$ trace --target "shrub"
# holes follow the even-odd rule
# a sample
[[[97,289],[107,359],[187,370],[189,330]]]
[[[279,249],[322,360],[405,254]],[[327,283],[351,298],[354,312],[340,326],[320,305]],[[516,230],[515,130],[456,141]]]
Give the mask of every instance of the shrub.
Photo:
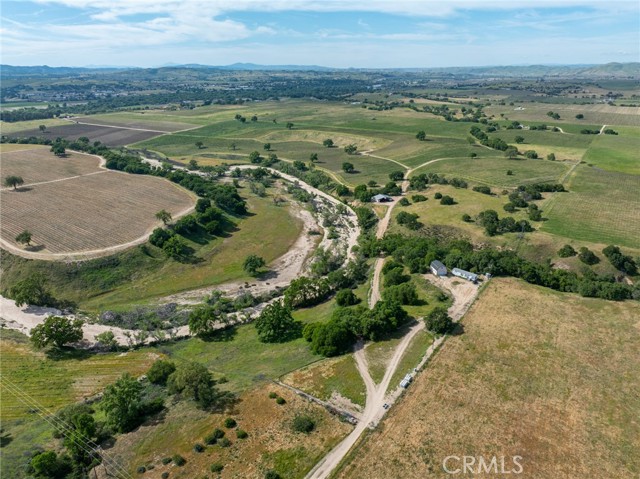
[[[265,473],[265,479],[282,479],[280,475],[276,471],[270,470]]]
[[[444,195],[440,200],[440,204],[443,205],[453,205],[455,204],[455,200],[451,197],[447,195]]]
[[[187,461],[186,460],[185,458],[178,454],[177,454],[172,457],[173,461],[177,466],[181,466],[185,465]]]
[[[274,399],[278,397],[276,393],[274,392],[270,392],[269,394],[269,398]]]
[[[297,415],[294,419],[292,423],[292,428],[294,432],[306,433],[310,433],[315,429],[316,425],[315,421],[309,416],[305,415]]]
[[[218,428],[217,427],[214,431],[205,437],[205,443],[209,445],[216,444],[217,441],[225,436],[225,432],[222,430]]]
[[[196,443],[193,447],[193,450],[198,453],[204,452],[205,448],[202,444],[199,443]]]
[[[237,422],[232,418],[226,418],[224,422],[224,426],[227,428],[233,428],[237,426]]]
[[[144,466],[139,466],[137,469],[137,473],[142,474],[146,472],[146,467]]]
[[[403,198],[400,199],[398,203],[401,206],[409,206],[410,204],[409,200],[408,199],[403,197]]]
[[[385,288],[396,285],[408,282],[411,279],[410,276],[404,274],[402,268],[394,268],[386,273],[384,276],[384,286]]]
[[[213,463],[210,467],[210,471],[214,473],[219,473],[224,469],[224,465],[220,463]]]
[[[471,216],[468,214],[463,214],[462,216],[462,220],[465,222],[471,222],[472,220]]]
[[[492,194],[491,189],[490,187],[481,185],[482,186],[476,186],[472,188],[473,191],[481,193],[488,195],[490,195]]]
[[[411,199],[414,203],[419,202],[427,201],[427,197],[423,195],[418,194],[411,196]]]
[[[176,369],[174,362],[163,360],[158,360],[153,363],[151,367],[147,373],[147,377],[150,382],[154,384],[166,385],[167,379]]]
[[[348,289],[344,289],[339,291],[336,295],[335,300],[336,298],[336,303],[340,306],[349,306],[354,305],[359,303],[359,298],[354,294],[352,290]]]
[[[284,398],[280,397],[279,397],[276,399],[276,403],[280,405],[282,405],[286,403],[286,400]]]
[[[168,479],[170,474],[169,473],[169,472],[164,471],[161,475],[161,479]]]
[[[558,256],[562,258],[564,258],[574,256],[578,253],[576,251],[571,245],[565,244],[558,252]]]
[[[442,193],[438,192],[439,193],[435,193],[434,198],[437,199],[441,199],[443,197]]]
[[[231,442],[228,438],[225,437],[218,440],[218,445],[223,448],[230,447],[232,443]]]
[[[503,209],[507,212],[512,213],[516,211],[516,208],[514,204],[510,202],[503,206]]]
[[[600,260],[592,251],[585,247],[581,247],[579,252],[578,257],[582,262],[588,265],[594,265],[600,262]]]
[[[383,299],[387,301],[395,301],[401,304],[408,305],[415,305],[419,303],[417,291],[415,285],[411,283],[405,283],[396,285],[385,288],[382,294]]]
[[[163,465],[166,465],[173,461],[171,457],[166,457],[161,460],[161,461]]]
[[[434,332],[438,334],[444,334],[451,330],[453,326],[452,319],[448,315],[447,308],[443,307],[435,307],[425,318],[425,323],[428,330]]]
[[[236,435],[238,439],[245,439],[248,437],[248,433],[245,431],[241,429],[239,429],[236,431]]]

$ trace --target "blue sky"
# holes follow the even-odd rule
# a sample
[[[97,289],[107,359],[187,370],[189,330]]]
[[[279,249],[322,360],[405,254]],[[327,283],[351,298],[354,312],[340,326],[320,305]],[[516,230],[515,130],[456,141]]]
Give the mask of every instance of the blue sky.
[[[1,6],[1,63],[17,65],[82,66],[90,65],[157,66],[173,63],[193,63],[220,65],[241,62],[383,68],[500,65],[598,63],[640,61],[640,1],[607,0],[296,0],[3,0]]]

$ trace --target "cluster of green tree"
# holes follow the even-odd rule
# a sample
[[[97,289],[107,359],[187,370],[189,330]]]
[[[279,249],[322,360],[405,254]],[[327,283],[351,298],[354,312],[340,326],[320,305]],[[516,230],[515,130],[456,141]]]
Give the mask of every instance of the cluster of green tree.
[[[374,211],[370,208],[366,206],[362,206],[354,208],[358,221],[359,226],[364,230],[369,230],[373,228],[378,222],[378,218]]]
[[[600,259],[594,252],[590,250],[586,247],[580,247],[578,253],[578,258],[585,264],[591,266],[599,263]]]
[[[364,203],[370,202],[374,195],[381,194],[392,196],[398,196],[402,194],[402,188],[394,181],[390,181],[380,188],[376,188],[374,182],[370,182],[371,185],[362,184],[355,187],[353,192],[354,198]]]
[[[450,109],[448,105],[424,105],[422,109],[424,112],[443,117],[446,121],[457,122],[481,122],[486,119],[481,106],[478,106],[477,110],[473,110],[473,108],[461,107],[462,118],[456,116],[457,111]],[[414,110],[418,111],[417,108]]]
[[[543,199],[542,192],[566,192],[566,190],[562,184],[544,183],[539,184],[525,185],[521,185],[515,190],[508,194],[509,202],[503,206],[505,211],[512,213],[518,208],[526,208],[530,206],[529,201]],[[537,209],[537,206],[531,209]]]
[[[522,220],[517,222],[513,217],[509,217],[499,218],[498,213],[494,210],[486,210],[479,213],[476,219],[477,223],[485,229],[485,233],[489,236],[493,236],[510,232],[531,232],[533,229],[528,221]]]
[[[357,337],[374,341],[381,339],[406,322],[408,315],[398,302],[384,300],[376,303],[372,310],[363,306],[337,308],[328,321],[311,323],[306,325],[302,332],[303,337],[308,341],[313,352],[325,356],[333,356],[344,353],[351,349]]]
[[[15,109],[3,109],[0,113],[0,121],[2,121],[10,123],[22,121],[30,121],[44,119],[49,119],[60,116],[65,112],[66,108],[59,105],[48,105],[47,108],[39,108],[31,107]]]
[[[400,304],[407,305],[415,305],[420,303],[415,285],[410,282],[411,277],[404,273],[404,267],[401,263],[394,261],[389,261],[384,266],[382,270],[384,288],[382,296],[386,301],[394,301]]]
[[[618,135],[618,132],[612,129],[608,128],[609,129],[604,129],[603,133],[607,135]]]
[[[137,380],[126,373],[106,388],[97,406],[104,412],[105,421],[96,420],[96,411],[88,404],[76,404],[65,407],[56,414],[56,427],[54,437],[62,440],[65,451],[59,454],[52,450],[38,453],[32,457],[27,472],[37,477],[73,479],[86,478],[90,470],[100,463],[100,457],[97,453],[97,444],[111,437],[116,433],[126,433],[138,427],[146,418],[154,415],[163,410],[166,393],[173,394],[177,398],[192,400],[202,409],[210,409],[230,399],[229,394],[219,392],[211,373],[202,364],[185,362],[176,366],[172,361],[158,360],[152,365],[147,374],[149,385]]]
[[[421,173],[421,174],[413,176],[409,180],[409,184],[412,189],[419,190],[424,190],[428,184],[432,184],[451,185],[457,188],[468,188],[468,183],[464,180],[456,177],[449,179],[442,175],[435,173]]]
[[[556,120],[558,120],[560,119],[560,115],[557,112],[549,111],[547,112],[547,116],[548,116]]]
[[[419,230],[423,225],[419,220],[418,222],[419,215],[413,213],[409,213],[405,211],[401,211],[396,217],[397,223],[408,228],[412,230]]]
[[[602,252],[605,256],[616,269],[629,275],[634,275],[638,274],[638,268],[634,259],[630,255],[625,255],[621,252],[620,248],[614,245],[609,245],[602,250]]]
[[[570,245],[566,244],[558,251],[558,256],[562,258],[572,257],[577,255],[577,254],[576,250]]]
[[[449,332],[453,329],[454,324],[451,318],[448,314],[447,307],[439,306],[430,311],[429,314],[424,319],[427,330],[437,334],[445,334]]]
[[[213,236],[218,235],[226,228],[228,221],[221,210],[211,205],[211,201],[207,198],[200,198],[196,204],[196,213],[184,216],[170,226],[171,215],[163,209],[155,215],[169,227],[154,229],[148,240],[151,244],[163,250],[167,256],[179,261],[185,261],[190,258],[192,251],[180,236],[187,238],[198,235],[203,231],[208,235]]]
[[[495,276],[511,276],[520,278],[530,283],[565,292],[574,292],[584,296],[601,298],[611,300],[640,299],[640,285],[633,286],[616,282],[613,276],[598,276],[589,269],[581,276],[571,271],[553,268],[551,264],[541,264],[529,261],[518,256],[516,252],[507,250],[499,251],[490,247],[475,249],[472,243],[462,240],[439,240],[435,238],[417,238],[394,234],[385,236],[381,241],[371,238],[361,243],[361,251],[364,255],[374,257],[384,253],[392,256],[394,260],[407,266],[412,273],[428,273],[430,262],[438,258],[450,269],[455,267],[469,271],[480,273],[488,272]]]
[[[15,282],[12,286],[2,291],[3,295],[14,300],[17,306],[29,305],[51,307],[59,309],[75,309],[75,304],[69,301],[55,298],[46,285],[46,280],[43,273],[37,272],[29,275],[25,278]],[[9,255],[5,252],[2,256]],[[7,262],[3,262],[5,266]]]
[[[490,195],[492,195],[492,192],[490,187],[481,185],[482,186],[475,186],[471,189],[474,191],[479,192],[483,194]]]
[[[63,452],[58,453],[54,450],[40,451],[33,456],[26,468],[26,473],[40,478],[71,479],[84,478],[88,477],[89,471],[101,462],[100,456],[95,449],[96,445],[112,436],[112,432],[104,422],[94,420],[94,415],[96,411],[87,404],[73,404],[62,409],[56,414],[54,434],[54,439],[62,439]]]
[[[470,129],[471,135],[478,139],[482,145],[486,146],[490,148],[502,151],[506,151],[509,146],[504,140],[495,137],[491,138],[483,131],[479,127],[475,126]]]
[[[530,125],[529,129],[532,130],[545,131],[549,129],[549,127],[545,124],[541,124],[537,125]],[[558,129],[554,127],[553,131],[558,131]]]
[[[279,161],[270,166],[284,173],[297,177],[308,184],[323,191],[329,192],[334,191],[342,196],[345,196],[349,194],[348,188],[335,182],[329,175],[317,169],[309,170],[301,170],[294,167],[291,163]]]
[[[589,134],[598,135],[600,132],[600,130],[594,129],[587,129],[587,128],[580,130],[581,135],[582,134]]]

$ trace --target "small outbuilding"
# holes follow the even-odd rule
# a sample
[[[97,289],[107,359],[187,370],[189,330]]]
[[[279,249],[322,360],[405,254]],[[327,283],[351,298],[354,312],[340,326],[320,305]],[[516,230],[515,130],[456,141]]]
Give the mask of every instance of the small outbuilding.
[[[383,194],[377,194],[372,197],[371,201],[374,202],[379,203],[392,202],[393,198],[390,196]]]
[[[476,283],[478,278],[478,275],[458,268],[454,268],[453,270],[452,268],[452,274],[458,277],[465,279],[474,283]]]
[[[448,271],[445,265],[441,262],[437,260],[435,260],[430,263],[430,268],[433,274],[437,276],[447,276]]]

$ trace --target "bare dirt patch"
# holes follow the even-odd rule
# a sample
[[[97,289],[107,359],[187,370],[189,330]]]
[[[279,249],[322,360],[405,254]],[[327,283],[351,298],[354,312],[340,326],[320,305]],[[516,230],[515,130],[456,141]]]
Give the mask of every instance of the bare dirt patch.
[[[493,279],[463,320],[464,334],[451,337],[380,427],[367,438],[338,476],[344,478],[445,477],[441,462],[448,455],[521,456],[526,478],[630,477],[640,471],[640,463],[636,452],[640,446],[640,426],[637,419],[640,408],[640,385],[636,371],[640,369],[640,331],[633,327],[640,315],[640,305],[634,302],[617,303],[579,297],[529,285],[514,279]],[[473,477],[498,477],[490,474],[477,474]]]

